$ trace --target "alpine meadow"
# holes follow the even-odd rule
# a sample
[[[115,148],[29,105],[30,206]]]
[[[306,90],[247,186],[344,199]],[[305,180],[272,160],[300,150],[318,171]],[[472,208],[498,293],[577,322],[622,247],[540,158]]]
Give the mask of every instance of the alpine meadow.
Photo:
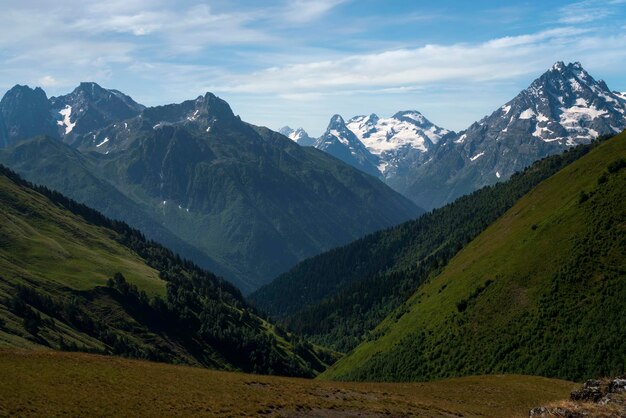
[[[343,417],[626,418],[626,71],[625,1],[565,0],[504,4],[490,0],[425,2],[358,0],[180,1],[137,0],[101,2],[23,0],[4,4],[0,16],[0,363],[0,417],[83,416]]]

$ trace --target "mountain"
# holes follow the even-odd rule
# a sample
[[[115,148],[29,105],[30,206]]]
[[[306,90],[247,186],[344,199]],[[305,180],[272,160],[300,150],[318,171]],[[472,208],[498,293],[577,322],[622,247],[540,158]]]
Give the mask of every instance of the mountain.
[[[116,90],[105,89],[93,82],[83,82],[70,94],[62,96],[49,98],[53,113],[57,116],[57,123],[61,130],[61,135],[65,137],[65,142],[70,142],[73,137],[101,129],[107,126],[137,116],[145,107],[137,103],[131,98]]]
[[[623,374],[625,365],[622,343],[626,338],[626,328],[622,326],[626,312],[623,301],[626,296],[626,205],[626,132],[601,143],[586,155],[541,183],[461,250],[442,271],[423,283],[408,300],[392,313],[371,333],[370,338],[327,371],[326,378],[357,380],[422,380],[464,375],[513,373],[553,376],[579,381],[592,377]]]
[[[616,134],[626,128],[626,102],[624,98],[612,92],[603,81],[597,81],[585,71],[579,63],[569,63],[557,62],[554,66],[511,100],[491,114],[458,134],[441,142],[426,162],[411,173],[415,182],[402,192],[419,205],[428,209],[440,206],[474,190],[507,178],[512,174],[542,157],[560,152],[568,147],[588,142],[599,136]]]
[[[304,129],[300,128],[294,130],[288,126],[286,126],[277,131],[302,146],[314,146],[315,142],[315,139],[311,138],[308,134]]]
[[[446,265],[457,252],[509,209],[523,196],[544,180],[587,153],[596,143],[574,148],[565,153],[540,160],[522,172],[514,175],[507,181],[483,188],[452,203],[432,211],[415,220],[372,234],[347,245],[307,259],[250,295],[249,300],[294,331],[324,345],[346,352],[364,340],[379,323],[411,295],[418,286]]]
[[[390,118],[379,118],[376,114],[356,116],[346,122],[347,131],[338,129],[335,136],[327,134],[316,143],[317,147],[370,174],[377,175],[395,190],[410,198],[420,207],[433,209],[480,188],[506,179],[515,172],[546,156],[558,153],[569,147],[588,142],[597,137],[619,133],[626,128],[626,94],[611,91],[603,81],[597,81],[585,71],[581,64],[557,62],[554,66],[511,100],[486,117],[458,133],[436,126],[417,111],[400,111]],[[373,171],[374,164],[379,173]]]
[[[8,134],[5,123],[3,117],[2,112],[0,112],[0,148],[4,148],[4,147],[8,146]]]
[[[38,135],[47,135],[58,138],[56,124],[52,116],[50,104],[45,92],[39,87],[32,89],[28,86],[16,85],[5,94],[0,102],[0,110],[6,131],[6,138],[3,145],[7,146],[13,144],[20,140],[32,137]]]
[[[97,155],[86,155],[56,139],[48,137],[37,137],[30,140],[23,141],[10,149],[0,153],[0,161],[4,164],[10,166],[16,171],[28,174],[28,180],[36,184],[45,184],[48,188],[72,195],[72,198],[115,219],[123,219],[153,239],[165,245],[169,248],[193,260],[202,267],[228,278],[231,273],[200,250],[185,242],[149,215],[141,205],[120,191],[97,171],[98,161]]]
[[[301,342],[257,316],[232,285],[187,261],[156,243],[145,239],[140,232],[45,188],[32,186],[4,167],[0,166],[0,315],[0,347],[45,348],[92,352],[250,372],[310,376],[325,367],[311,346]],[[295,353],[296,343],[301,356]]]
[[[379,165],[379,159],[371,153],[365,146],[347,126],[343,118],[339,115],[334,115],[331,119],[325,133],[315,141],[314,147],[327,153],[352,166],[374,177],[380,177]]]
[[[405,186],[405,177],[413,165],[424,163],[425,157],[441,139],[447,136],[454,136],[453,132],[435,125],[427,119],[420,112],[412,110],[398,112],[390,118],[379,118],[375,113],[368,116],[357,116],[350,119],[346,125],[357,137],[373,155],[377,156],[379,160],[379,170],[386,182],[397,190],[402,190]]]
[[[199,264],[225,276],[248,293],[303,259],[371,232],[418,216],[422,210],[378,180],[349,167],[324,153],[309,147],[301,147],[278,133],[243,122],[224,101],[208,93],[203,96],[177,104],[145,108],[136,116],[84,135],[75,135],[72,148],[60,141],[54,146],[31,140],[0,151],[0,161],[14,168],[26,178],[54,188],[71,197],[121,219],[142,230],[148,237],[170,245]]]

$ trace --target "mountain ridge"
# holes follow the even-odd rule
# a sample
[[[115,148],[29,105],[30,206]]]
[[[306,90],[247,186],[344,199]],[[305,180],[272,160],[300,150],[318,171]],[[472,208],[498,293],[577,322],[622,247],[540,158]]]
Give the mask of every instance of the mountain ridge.
[[[74,133],[75,126],[64,139],[71,138],[71,143],[54,148],[50,154],[27,140],[0,150],[0,161],[14,167],[27,178],[57,188],[62,192],[143,229],[150,238],[162,240],[187,254],[200,264],[230,278],[246,291],[250,291],[303,258],[352,240],[366,233],[418,216],[422,212],[415,205],[377,180],[336,160],[320,151],[299,146],[280,134],[248,124],[235,115],[227,103],[213,94],[208,93],[183,103],[131,110],[137,115],[84,134]],[[87,82],[74,91],[99,91],[106,99],[118,96]],[[68,117],[70,124],[79,123],[80,119],[72,119],[70,110]],[[64,162],[71,163],[73,167],[63,167]]]

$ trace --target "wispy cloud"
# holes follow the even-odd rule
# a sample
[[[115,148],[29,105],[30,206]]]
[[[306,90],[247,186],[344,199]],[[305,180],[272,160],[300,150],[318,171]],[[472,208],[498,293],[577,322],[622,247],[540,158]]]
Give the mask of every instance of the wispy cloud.
[[[615,74],[626,64],[626,37],[621,30],[607,31],[606,21],[612,19],[612,28],[623,28],[626,0],[587,0],[555,5],[537,2],[497,8],[440,4],[424,6],[398,0],[388,2],[339,0],[242,0],[232,1],[210,0],[109,0],[105,2],[62,0],[44,3],[39,0],[22,0],[5,5],[0,16],[0,89],[19,82],[45,86],[50,94],[65,93],[80,81],[96,81],[128,92],[148,105],[190,98],[209,90],[224,96],[252,122],[271,124],[278,119],[297,125],[302,120],[348,109],[346,113],[377,111],[377,106],[408,107],[414,102],[461,119],[463,101],[499,104],[502,84],[514,91],[557,60],[579,60],[593,72]]]
[[[288,1],[280,13],[282,19],[292,23],[299,24],[316,20],[328,13],[332,9],[348,1],[349,0],[294,0],[292,1]]]
[[[531,34],[498,38],[485,42],[473,44],[466,43],[447,45],[431,44],[411,49],[400,49],[348,56],[335,59],[271,67],[261,71],[243,74],[228,74],[211,88],[219,91],[236,93],[281,94],[288,98],[296,91],[301,93],[334,94],[338,90],[376,91],[382,89],[414,88],[442,82],[471,83],[512,79],[544,69],[557,59],[566,59],[574,49],[580,57],[595,50],[603,41],[589,34],[589,30],[569,27],[564,27]],[[607,52],[610,47],[620,50],[619,42],[626,41],[626,35],[602,45],[603,51]]]
[[[614,14],[619,6],[626,3],[624,0],[586,0],[574,3],[561,8],[559,12],[560,15],[559,22],[566,24],[573,24],[588,23],[604,19]]]

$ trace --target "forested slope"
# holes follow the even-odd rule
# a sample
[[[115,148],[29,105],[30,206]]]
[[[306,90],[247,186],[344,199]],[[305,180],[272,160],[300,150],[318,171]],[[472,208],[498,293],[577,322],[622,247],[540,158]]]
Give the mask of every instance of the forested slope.
[[[455,256],[440,274],[425,282],[408,301],[387,317],[368,340],[324,374],[327,378],[367,380],[421,380],[476,374],[522,373],[581,380],[589,377],[619,375],[626,371],[626,358],[623,347],[626,336],[626,163],[626,132],[602,143],[586,155],[540,184]]]
[[[576,147],[561,155],[548,157],[534,164],[522,172],[514,175],[506,182],[484,188],[412,221],[372,234],[345,246],[306,260],[250,296],[252,302],[275,317],[281,319],[289,328],[314,340],[343,351],[352,349],[389,313],[407,299],[426,278],[440,271],[455,254],[539,183],[587,153],[595,144]]]
[[[309,376],[326,367],[312,346],[287,334],[259,317],[244,301],[239,291],[227,282],[181,258],[155,242],[147,241],[141,233],[120,222],[110,220],[97,212],[46,188],[33,186],[0,165],[0,346],[57,349],[95,352],[161,361],[201,365],[214,368],[242,370],[253,372]]]

